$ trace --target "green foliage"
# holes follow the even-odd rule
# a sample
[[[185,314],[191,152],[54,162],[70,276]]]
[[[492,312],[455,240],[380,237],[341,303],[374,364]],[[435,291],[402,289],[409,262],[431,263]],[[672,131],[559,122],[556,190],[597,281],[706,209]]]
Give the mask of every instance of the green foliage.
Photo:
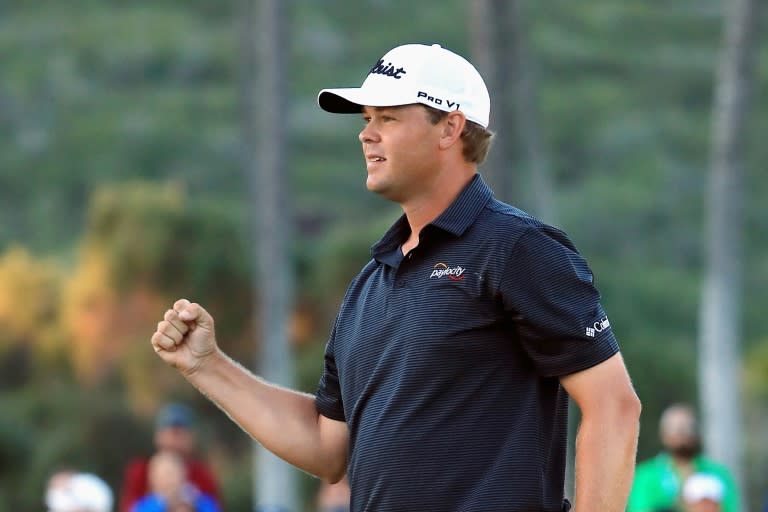
[[[124,292],[140,282],[149,283],[168,297],[186,296],[222,310],[224,334],[242,329],[251,308],[250,293],[250,271],[243,216],[240,208],[207,199],[192,204],[177,184],[160,185],[148,182],[111,185],[96,192],[89,214],[85,245],[105,251],[117,291]]]
[[[129,457],[150,449],[151,431],[131,414],[121,394],[102,389],[98,391],[77,390],[70,385],[59,383],[44,394],[30,388],[13,393],[4,392],[0,394],[0,407],[4,412],[4,419],[0,426],[0,448],[9,458],[4,457],[0,483],[0,507],[4,510],[21,510],[40,507],[47,478],[57,469],[72,468],[93,472],[103,476],[113,489],[117,489],[122,475],[122,466]]]
[[[306,262],[306,266],[312,270],[306,277],[308,285],[307,292],[308,298],[329,307],[325,314],[333,314],[338,305],[342,300],[348,284],[366,263],[371,260],[370,248],[403,212],[391,207],[387,211],[389,215],[381,215],[367,219],[363,222],[341,224],[330,230],[322,240],[313,242],[314,250],[310,253],[314,261]]]
[[[768,340],[762,340],[762,343],[757,344],[747,353],[744,376],[746,389],[753,397],[757,403],[765,404],[768,403]]]

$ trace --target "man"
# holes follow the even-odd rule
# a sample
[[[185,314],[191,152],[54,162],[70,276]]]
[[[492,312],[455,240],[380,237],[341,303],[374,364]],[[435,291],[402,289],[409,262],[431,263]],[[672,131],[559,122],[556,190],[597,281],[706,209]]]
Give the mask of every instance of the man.
[[[150,459],[148,467],[149,488],[151,492],[139,500],[133,507],[131,512],[219,512],[220,508],[212,497],[202,492],[190,482],[187,473],[186,461],[176,452],[166,451],[161,451],[154,454]]]
[[[563,233],[496,199],[476,172],[490,145],[488,91],[477,70],[465,59],[437,45],[404,45],[391,50],[374,65],[361,88],[321,90],[318,105],[330,112],[362,114],[365,124],[359,135],[367,169],[366,188],[400,205],[405,213],[372,249],[373,257],[349,286],[326,347],[325,368],[315,397],[268,384],[223,355],[215,341],[213,318],[201,307],[182,298],[167,311],[151,340],[155,350],[264,446],[297,467],[334,483],[348,473],[352,511],[562,511],[570,506],[563,496],[568,394],[580,406],[582,417],[577,444],[576,511],[623,512],[632,479],[640,408],[587,265]]]
[[[701,454],[701,444],[694,409],[690,405],[679,403],[667,407],[661,415],[659,426],[659,432],[664,451],[638,465],[629,500],[628,512],[655,512],[659,510],[684,510],[682,490],[687,479],[695,474],[704,474],[713,476],[723,483],[722,504],[722,512],[736,512],[740,511],[738,491],[732,474],[725,466]]]
[[[157,452],[170,452],[178,454],[186,463],[187,476],[190,483],[201,492],[211,496],[216,502],[221,503],[217,483],[212,472],[204,461],[197,458],[195,453],[196,443],[196,438],[194,430],[194,414],[190,408],[180,403],[169,403],[162,407],[156,416],[154,438],[154,445]],[[138,457],[130,462],[125,468],[120,496],[119,512],[129,512],[136,503],[150,492],[149,481],[149,473],[150,457]]]

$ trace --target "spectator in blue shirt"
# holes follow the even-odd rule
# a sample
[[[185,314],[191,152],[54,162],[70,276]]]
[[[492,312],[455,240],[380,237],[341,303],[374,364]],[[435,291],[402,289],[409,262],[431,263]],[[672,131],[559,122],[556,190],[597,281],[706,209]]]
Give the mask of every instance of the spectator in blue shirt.
[[[178,453],[169,451],[160,451],[153,455],[149,461],[148,473],[150,493],[134,504],[131,512],[220,512],[220,508],[211,496],[203,493],[188,480],[185,462]]]

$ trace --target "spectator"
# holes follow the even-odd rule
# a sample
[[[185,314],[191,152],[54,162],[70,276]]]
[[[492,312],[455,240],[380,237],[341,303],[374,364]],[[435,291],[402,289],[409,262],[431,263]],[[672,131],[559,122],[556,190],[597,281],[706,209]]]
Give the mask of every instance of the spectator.
[[[735,482],[729,470],[723,465],[701,454],[701,444],[694,409],[688,404],[673,404],[663,412],[660,421],[660,437],[664,450],[654,457],[639,464],[636,471],[627,509],[628,512],[657,512],[661,510],[677,511],[684,510],[683,483],[694,474],[705,473],[717,478],[723,483],[722,512],[739,512],[739,497]]]
[[[95,475],[87,473],[79,473],[67,470],[57,472],[49,479],[46,490],[45,502],[49,512],[112,512],[113,494],[110,488],[102,479]]]
[[[687,479],[683,488],[683,499],[685,507],[685,512],[720,512],[723,510],[721,506],[724,494],[725,487],[722,481],[714,475],[702,473],[696,473]]]
[[[54,472],[49,478],[46,485],[46,495],[45,500],[47,505],[50,499],[49,497],[55,495],[67,487],[69,481],[76,473],[76,471],[70,468],[65,469],[60,469]]]
[[[156,418],[154,445],[157,452],[168,451],[179,454],[186,464],[186,473],[188,481],[201,492],[212,497],[217,504],[221,505],[220,496],[217,483],[212,472],[205,462],[196,457],[196,438],[194,430],[194,414],[187,406],[177,403],[170,403],[163,407],[159,412]],[[125,469],[120,495],[119,512],[130,512],[134,504],[140,499],[149,493],[148,469],[149,463],[149,457],[138,457],[130,462]]]
[[[199,491],[188,479],[186,466],[183,459],[178,453],[169,451],[161,451],[152,456],[148,464],[148,473],[150,494],[143,497],[134,505],[132,512],[219,512],[220,508],[212,497]]]

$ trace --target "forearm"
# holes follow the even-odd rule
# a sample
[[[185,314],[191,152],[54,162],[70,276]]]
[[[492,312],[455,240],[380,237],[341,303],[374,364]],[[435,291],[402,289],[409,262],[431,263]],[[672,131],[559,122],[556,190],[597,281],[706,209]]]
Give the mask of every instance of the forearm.
[[[628,496],[631,489],[634,472],[639,427],[637,415],[634,411],[628,410],[623,413],[605,414],[595,418],[584,418],[581,423],[576,444],[576,491],[574,511],[579,512],[598,510],[602,512],[624,512]]]
[[[338,439],[326,434],[320,426],[320,416],[316,409],[314,396],[283,388],[269,383],[254,375],[223,353],[217,350],[201,368],[185,378],[226,413],[229,417],[258,442],[281,458],[309,473],[332,480],[340,478],[346,464],[346,447]]]

